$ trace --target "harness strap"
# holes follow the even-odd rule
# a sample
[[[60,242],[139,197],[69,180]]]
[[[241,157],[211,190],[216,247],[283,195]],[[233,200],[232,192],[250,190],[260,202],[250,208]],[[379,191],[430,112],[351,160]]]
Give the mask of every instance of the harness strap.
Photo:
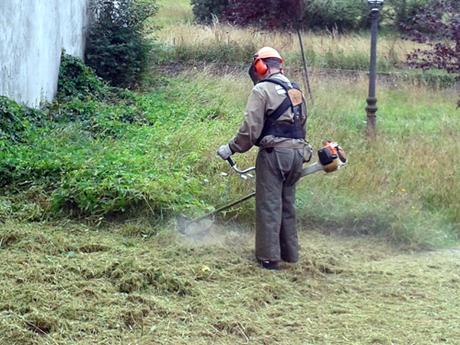
[[[286,92],[286,98],[280,105],[269,117],[269,119],[273,122],[275,122],[291,105],[292,107],[292,103],[288,93],[289,89],[296,88],[297,88],[295,84],[294,83],[292,87],[290,87],[288,83],[279,80],[273,79],[265,79],[259,82],[268,82],[281,86]]]
[[[280,116],[288,110],[288,108],[292,105],[290,100],[288,96],[281,104],[269,117],[269,119],[273,122],[277,121]]]
[[[263,127],[262,132],[256,142],[258,146],[263,137],[269,134],[281,137],[290,138],[296,138],[298,139],[305,138],[305,133],[300,122],[301,104],[294,106],[289,93],[290,90],[295,89],[300,90],[297,84],[293,83],[289,83],[275,79],[265,79],[258,82],[269,82],[281,86],[286,92],[286,97],[280,105],[267,117]],[[289,108],[290,106],[294,114],[294,123],[280,123],[277,121]]]

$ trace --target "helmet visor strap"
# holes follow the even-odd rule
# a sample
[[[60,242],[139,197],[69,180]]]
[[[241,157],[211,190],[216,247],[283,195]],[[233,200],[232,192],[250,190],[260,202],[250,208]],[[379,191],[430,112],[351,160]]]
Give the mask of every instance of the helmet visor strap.
[[[259,82],[260,78],[257,73],[255,69],[254,64],[251,64],[249,68],[248,73],[251,79],[255,86],[258,82]]]

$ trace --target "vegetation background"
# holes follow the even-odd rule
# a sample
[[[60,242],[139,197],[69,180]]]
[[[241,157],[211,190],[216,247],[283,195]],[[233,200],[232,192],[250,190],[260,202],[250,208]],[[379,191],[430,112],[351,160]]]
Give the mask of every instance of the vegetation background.
[[[294,33],[251,26],[238,27],[214,18],[209,25],[196,24],[189,1],[145,0],[134,3],[158,14],[132,19],[134,40],[113,28],[113,10],[101,30],[114,36],[95,35],[96,46],[125,51],[137,43],[141,56],[116,53],[115,57],[138,59],[140,65],[109,60],[120,69],[105,81],[80,61],[63,55],[57,100],[40,110],[29,109],[0,97],[1,124],[0,139],[0,250],[4,280],[0,295],[0,342],[6,344],[183,343],[390,344],[395,343],[454,344],[458,336],[458,309],[459,255],[454,249],[428,254],[413,251],[457,246],[460,232],[460,164],[458,160],[460,119],[456,106],[455,73],[412,70],[406,62],[407,53],[427,45],[405,40],[387,26],[402,23],[409,17],[390,10],[401,9],[395,1],[386,8],[379,45],[378,138],[374,143],[365,139],[365,100],[367,92],[368,34],[364,31],[348,31],[357,27],[328,27],[327,31],[303,33],[311,72],[314,101],[310,106],[308,129],[310,143],[317,148],[326,137],[335,139],[349,152],[350,165],[336,174],[308,176],[298,184],[298,208],[302,262],[275,274],[259,271],[252,259],[253,204],[248,202],[223,214],[214,226],[192,229],[182,236],[174,232],[176,215],[198,216],[249,192],[253,182],[220,174],[231,170],[215,156],[215,149],[236,133],[251,85],[245,69],[257,47],[270,44],[286,55],[287,75],[301,81],[298,47]],[[241,167],[254,164],[255,152],[235,157]],[[106,60],[95,49],[93,67]],[[121,44],[116,49],[109,36]],[[126,72],[126,80],[116,79]]]

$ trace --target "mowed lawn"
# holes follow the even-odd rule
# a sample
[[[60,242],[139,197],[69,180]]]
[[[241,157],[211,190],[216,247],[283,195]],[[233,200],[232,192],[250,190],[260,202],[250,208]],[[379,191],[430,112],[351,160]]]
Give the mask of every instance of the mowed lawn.
[[[0,344],[458,344],[460,337],[460,288],[460,251],[454,249],[429,252],[408,252],[371,237],[347,237],[323,234],[307,227],[300,231],[301,259],[297,265],[287,266],[276,272],[259,269],[253,258],[253,234],[250,228],[226,225],[216,226],[187,238],[177,234],[172,227],[158,231],[145,224],[135,222],[98,229],[70,222],[59,224],[21,224],[10,222],[0,226],[1,283],[0,294]]]

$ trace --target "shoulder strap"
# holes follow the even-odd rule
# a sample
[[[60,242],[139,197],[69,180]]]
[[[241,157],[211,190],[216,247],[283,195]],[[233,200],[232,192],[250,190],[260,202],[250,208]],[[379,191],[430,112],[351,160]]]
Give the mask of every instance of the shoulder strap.
[[[294,83],[292,87],[288,83],[280,80],[274,79],[265,79],[258,82],[260,83],[264,82],[268,82],[281,86],[286,92],[286,97],[285,99],[275,111],[269,117],[273,122],[277,120],[281,115],[287,111],[290,106],[292,106],[292,103],[288,94],[288,91],[293,88],[298,88]]]
[[[287,91],[292,88],[291,86],[290,88],[289,83],[276,79],[264,79],[258,82],[260,83],[265,82],[269,82],[280,86]]]
[[[292,106],[291,101],[289,97],[286,97],[286,98],[274,112],[270,115],[270,119],[274,122],[275,121],[284,113]]]

